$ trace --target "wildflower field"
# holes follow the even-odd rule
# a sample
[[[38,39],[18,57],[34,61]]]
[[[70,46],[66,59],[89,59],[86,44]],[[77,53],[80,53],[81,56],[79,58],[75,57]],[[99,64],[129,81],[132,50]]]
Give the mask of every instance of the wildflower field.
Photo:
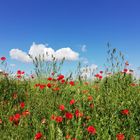
[[[139,80],[136,80],[131,73],[128,62],[124,64],[124,69],[117,71],[116,67],[114,73],[105,73],[105,71],[97,71],[94,76],[93,81],[79,77],[73,79],[72,76],[66,76],[61,73],[58,73],[56,69],[45,76],[40,74],[37,70],[35,75],[31,75],[27,78],[25,78],[26,73],[21,70],[17,70],[16,74],[12,78],[7,72],[1,72],[0,77],[0,140],[140,140],[140,85]],[[4,66],[7,61],[5,57],[1,57],[0,64]],[[33,64],[39,64],[37,59]],[[37,65],[36,68],[43,67],[42,65]]]

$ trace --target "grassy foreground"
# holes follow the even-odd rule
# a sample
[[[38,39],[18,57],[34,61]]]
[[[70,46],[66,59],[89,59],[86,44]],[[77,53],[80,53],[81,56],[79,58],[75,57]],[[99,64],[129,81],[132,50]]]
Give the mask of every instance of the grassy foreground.
[[[90,82],[75,80],[75,81],[64,77],[63,75],[56,75],[52,74],[50,77],[44,78],[35,78],[33,77],[28,80],[24,79],[24,72],[19,70],[16,77],[11,78],[5,73],[1,74],[0,83],[0,140],[38,140],[36,139],[44,140],[112,140],[140,140],[140,88],[139,83],[134,83],[132,75],[128,74],[126,68],[123,73],[118,73],[102,78],[101,76],[102,72],[96,75],[96,79]]]

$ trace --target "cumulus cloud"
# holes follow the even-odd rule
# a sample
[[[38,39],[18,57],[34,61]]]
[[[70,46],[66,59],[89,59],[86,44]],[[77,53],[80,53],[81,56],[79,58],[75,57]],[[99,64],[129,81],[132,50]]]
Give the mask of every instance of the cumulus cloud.
[[[81,68],[82,76],[88,78],[94,78],[92,76],[97,69],[98,67],[96,64],[92,64],[92,65],[85,67]]]
[[[19,61],[26,62],[31,62],[31,60],[29,56],[28,57],[27,53],[22,51],[22,50],[17,49],[13,49],[11,50],[10,51],[10,55],[12,59],[21,60]]]
[[[30,48],[28,52],[28,54],[27,53],[21,50],[17,49],[13,49],[10,51],[10,55],[12,59],[16,59],[24,62],[32,62],[31,58],[28,55],[29,54],[30,55],[34,58],[36,57],[38,58],[39,56],[43,57],[44,55],[44,59],[47,61],[51,61],[52,60],[52,56],[53,56],[58,60],[62,60],[65,56],[65,60],[72,60],[70,61],[78,60],[79,58],[79,53],[78,53],[74,51],[70,48],[69,47],[65,48],[62,48],[55,51],[55,50],[49,47],[47,46],[49,45],[39,44],[33,43]]]
[[[86,52],[87,50],[87,46],[86,45],[82,45],[81,50],[82,52]]]

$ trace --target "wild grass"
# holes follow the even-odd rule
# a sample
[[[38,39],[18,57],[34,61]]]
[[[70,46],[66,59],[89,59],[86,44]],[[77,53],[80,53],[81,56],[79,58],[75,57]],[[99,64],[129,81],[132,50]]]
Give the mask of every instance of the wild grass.
[[[134,79],[133,75],[127,73],[126,71],[122,72],[123,65],[121,64],[111,65],[116,69],[111,69],[104,72],[103,78],[95,78],[90,82],[86,79],[82,79],[79,74],[77,79],[73,80],[72,76],[66,77],[59,73],[58,73],[55,60],[48,69],[49,73],[41,75],[45,71],[41,68],[45,65],[45,70],[47,65],[43,63],[38,66],[39,62],[36,58],[34,61],[36,65],[36,76],[29,79],[24,78],[24,73],[19,70],[13,79],[5,73],[1,74],[0,83],[0,140],[32,140],[36,139],[49,140],[102,140],[140,140],[140,89],[139,82]],[[112,55],[110,62],[113,63],[114,59]],[[112,75],[107,76],[108,72],[112,72]],[[117,57],[115,61],[119,61]],[[18,75],[22,76],[17,78]]]

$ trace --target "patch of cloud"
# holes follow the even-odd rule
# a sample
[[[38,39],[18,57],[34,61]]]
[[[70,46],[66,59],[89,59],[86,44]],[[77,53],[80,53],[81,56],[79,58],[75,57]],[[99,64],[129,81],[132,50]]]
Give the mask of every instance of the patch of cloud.
[[[12,59],[19,60],[23,62],[31,62],[32,60],[31,59],[27,54],[27,53],[19,49],[14,49],[10,50],[10,56]]]
[[[33,43],[30,48],[28,54],[25,52],[21,50],[17,49],[13,49],[10,51],[10,55],[12,59],[21,60],[19,61],[28,62],[32,62],[31,57],[30,59],[29,54],[33,58],[37,57],[38,58],[39,56],[44,58],[47,61],[52,61],[52,56],[56,58],[56,60],[62,60],[65,56],[65,60],[69,60],[71,61],[78,60],[79,58],[79,53],[78,53],[74,51],[70,48],[69,47],[65,48],[62,48],[55,51],[55,50],[49,47],[47,46],[49,45],[39,44]]]
[[[82,45],[81,50],[82,52],[86,52],[87,50],[87,46],[86,45]]]

